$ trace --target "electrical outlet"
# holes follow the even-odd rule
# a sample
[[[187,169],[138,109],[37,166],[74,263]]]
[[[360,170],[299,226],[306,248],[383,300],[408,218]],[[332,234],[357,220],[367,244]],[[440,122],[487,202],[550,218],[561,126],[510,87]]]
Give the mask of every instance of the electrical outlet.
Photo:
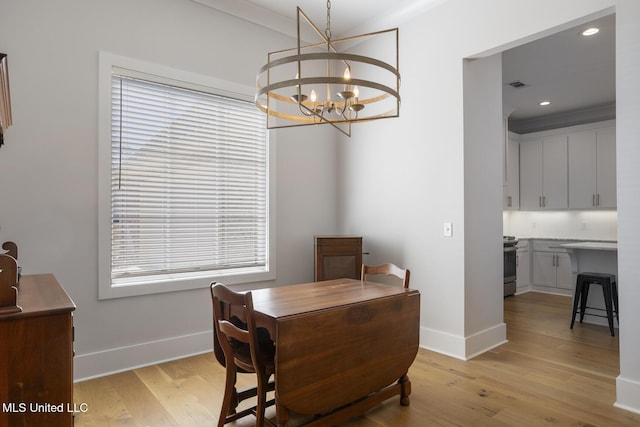
[[[452,227],[452,223],[450,222],[445,222],[444,225],[443,233],[444,237],[452,237],[453,233]]]

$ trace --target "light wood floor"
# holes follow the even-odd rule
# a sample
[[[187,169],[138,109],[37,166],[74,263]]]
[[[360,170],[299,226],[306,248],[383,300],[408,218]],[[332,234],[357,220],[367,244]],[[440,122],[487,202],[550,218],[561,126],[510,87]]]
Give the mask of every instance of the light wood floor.
[[[508,343],[466,362],[421,349],[409,373],[412,384],[411,406],[402,408],[396,398],[388,400],[362,417],[354,418],[347,426],[374,427],[459,426],[640,426],[640,415],[615,408],[615,379],[619,372],[618,339],[610,336],[607,327],[576,323],[573,330],[569,329],[571,298],[537,293],[528,293],[505,298],[505,321],[508,326]],[[88,412],[77,414],[75,427],[111,426],[194,427],[215,426],[223,391],[223,369],[217,365],[211,353],[79,383],[74,387],[76,404],[87,403]],[[254,418],[248,417],[228,426],[253,426]],[[247,382],[251,376],[241,375]]]

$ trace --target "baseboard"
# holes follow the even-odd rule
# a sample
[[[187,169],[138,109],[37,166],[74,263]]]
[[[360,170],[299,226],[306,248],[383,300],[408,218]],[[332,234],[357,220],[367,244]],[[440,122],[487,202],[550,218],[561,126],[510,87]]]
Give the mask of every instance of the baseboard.
[[[197,333],[160,340],[85,354],[76,354],[74,358],[74,382],[78,382],[163,362],[187,357],[212,351],[212,331],[205,331]]]
[[[468,337],[464,337],[433,330],[428,328],[421,327],[420,332],[420,347],[462,360],[468,360],[478,355],[490,350],[507,342],[506,337],[506,324],[502,323],[493,327],[477,333]]]
[[[423,327],[420,327],[420,347],[432,351],[463,360],[465,360],[464,353],[464,338],[459,336]]]
[[[640,382],[625,378],[620,375],[616,378],[616,394],[617,398],[614,406],[628,411],[640,414]]]
[[[504,322],[493,327],[481,331],[466,338],[466,361],[499,346],[504,344],[507,342],[506,335],[506,325]]]

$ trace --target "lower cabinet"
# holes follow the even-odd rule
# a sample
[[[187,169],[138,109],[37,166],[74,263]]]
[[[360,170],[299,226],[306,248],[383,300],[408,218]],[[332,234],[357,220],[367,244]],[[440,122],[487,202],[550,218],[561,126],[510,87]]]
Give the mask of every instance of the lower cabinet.
[[[534,240],[533,246],[534,246],[532,261],[532,285],[533,289],[564,294],[571,295],[573,289],[572,268],[569,254],[558,246],[564,243],[570,243],[565,241],[556,241]]]
[[[518,244],[516,263],[516,272],[517,276],[516,280],[517,284],[517,293],[523,292],[530,289],[531,283],[531,254],[528,240],[520,240]]]

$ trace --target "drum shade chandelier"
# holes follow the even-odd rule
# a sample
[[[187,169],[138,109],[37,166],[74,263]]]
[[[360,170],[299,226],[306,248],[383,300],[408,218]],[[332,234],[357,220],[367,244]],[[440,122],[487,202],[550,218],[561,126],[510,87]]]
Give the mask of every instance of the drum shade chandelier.
[[[267,129],[323,124],[329,124],[350,137],[352,123],[399,116],[400,100],[399,88],[400,78],[398,63],[398,28],[333,40],[331,32],[331,2],[327,0],[327,24],[323,33],[298,6],[297,11],[297,47],[268,53],[268,62],[259,69],[257,76],[257,89],[255,100],[257,107],[267,114]]]

